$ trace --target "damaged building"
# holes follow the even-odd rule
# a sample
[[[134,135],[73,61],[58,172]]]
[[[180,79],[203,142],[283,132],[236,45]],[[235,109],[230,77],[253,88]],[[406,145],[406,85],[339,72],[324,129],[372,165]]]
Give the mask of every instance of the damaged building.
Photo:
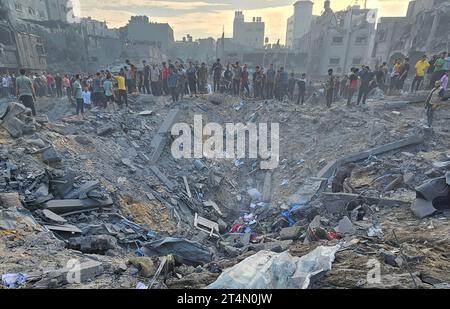
[[[308,55],[307,71],[310,76],[323,76],[327,74],[328,69],[332,68],[336,74],[344,74],[350,72],[351,67],[358,67],[367,62],[371,55],[369,51],[372,50],[371,46],[375,32],[375,27],[377,16],[377,10],[371,9],[363,9],[357,5],[350,7],[344,11],[334,12],[330,6],[330,1],[325,1],[323,14],[312,22],[310,31],[303,36],[300,40],[300,51]]]
[[[397,58],[409,56],[414,63],[422,54],[433,55],[450,50],[450,36],[448,30],[450,26],[450,2],[447,0],[417,0],[409,2],[408,11],[406,17],[386,18],[381,18],[377,28],[376,39],[372,55],[372,59],[373,63],[379,63],[383,61],[391,63]]]

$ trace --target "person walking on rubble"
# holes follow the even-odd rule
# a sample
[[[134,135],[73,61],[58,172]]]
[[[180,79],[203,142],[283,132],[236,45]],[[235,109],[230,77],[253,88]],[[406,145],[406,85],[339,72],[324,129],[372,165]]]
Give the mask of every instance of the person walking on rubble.
[[[431,90],[426,100],[425,109],[426,107],[427,113],[427,124],[429,128],[431,128],[433,123],[434,115],[435,110],[437,110],[442,101],[442,99],[440,95],[441,86],[441,82],[440,81],[436,81],[435,83],[435,87]]]
[[[242,71],[241,82],[241,94],[244,95],[244,88],[246,91],[246,93],[249,98],[251,95],[249,87],[249,73],[246,65],[245,64]]]
[[[411,92],[414,93],[418,91],[424,80],[425,74],[426,72],[430,66],[429,62],[427,61],[427,57],[428,56],[424,55],[416,62],[415,69],[416,73],[411,86]]]
[[[147,64],[146,60],[144,60],[142,61],[143,65],[143,93],[151,94],[150,83],[150,65]]]
[[[294,99],[294,94],[296,83],[295,75],[292,71],[288,80],[288,96],[290,101],[293,101]]]
[[[434,66],[434,72],[433,72],[431,84],[435,84],[436,81],[439,81],[446,71],[445,72],[446,59],[445,61],[447,53],[445,52],[443,53],[442,53],[440,57],[435,61]]]
[[[333,73],[333,69],[329,69],[328,72],[328,77],[326,81],[325,87],[326,95],[326,105],[329,109],[331,106],[333,101],[334,93],[334,89],[336,85],[336,79]]]
[[[36,96],[35,90],[31,81],[26,75],[26,69],[20,69],[20,76],[16,78],[16,93],[19,100],[24,106],[31,109],[33,116],[36,116],[35,102]]]
[[[155,64],[153,64],[150,69],[151,91],[154,97],[155,96],[160,96],[161,94],[161,85],[160,87],[161,76],[160,71],[157,65]]]
[[[75,75],[75,80],[73,84],[73,96],[75,97],[76,103],[76,115],[77,115],[79,119],[83,119],[84,115],[84,104],[82,92],[81,78],[80,74]]]

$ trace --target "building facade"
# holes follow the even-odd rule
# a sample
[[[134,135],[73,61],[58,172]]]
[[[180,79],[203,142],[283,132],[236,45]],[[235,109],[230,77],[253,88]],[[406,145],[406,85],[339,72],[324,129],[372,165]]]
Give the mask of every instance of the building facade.
[[[312,22],[310,31],[301,38],[299,46],[301,52],[308,54],[308,61],[307,70],[310,75],[319,76],[325,76],[330,68],[337,74],[349,74],[351,67],[359,67],[363,64],[368,64],[370,59],[373,48],[373,39],[375,35],[375,27],[377,15],[377,10],[362,9],[358,6],[349,7],[346,11],[333,12],[330,7],[329,1],[326,1],[324,13]]]
[[[148,45],[154,47],[161,48],[165,54],[174,43],[174,34],[173,30],[169,24],[165,23],[156,23],[150,22],[148,16],[133,16],[123,30],[123,33],[128,44]]]
[[[294,3],[294,14],[288,18],[287,22],[286,39],[286,46],[289,48],[296,48],[298,44],[300,39],[310,30],[311,23],[314,19],[313,12],[313,7],[314,3],[309,0],[301,0]]]
[[[243,45],[255,48],[262,48],[265,43],[265,23],[263,22],[261,17],[253,17],[252,22],[246,22],[244,15],[242,11],[236,11],[233,26],[233,41],[239,45]]]

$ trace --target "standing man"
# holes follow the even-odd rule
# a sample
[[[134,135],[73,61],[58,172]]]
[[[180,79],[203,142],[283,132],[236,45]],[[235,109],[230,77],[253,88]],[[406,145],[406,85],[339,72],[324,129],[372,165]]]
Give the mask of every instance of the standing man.
[[[102,105],[104,100],[103,95],[104,97],[103,84],[102,78],[100,72],[97,72],[95,78],[93,79],[91,87],[92,87],[92,97],[93,105],[97,107],[103,106]]]
[[[283,100],[287,92],[288,88],[289,76],[287,72],[287,71],[284,70],[284,67],[281,67],[280,69],[281,87],[281,100]]]
[[[447,53],[445,52],[443,53],[442,53],[440,57],[435,61],[434,66],[434,71],[432,77],[432,84],[434,85],[436,81],[439,81],[445,72],[446,58]]]
[[[272,99],[274,94],[273,91],[274,93],[275,82],[276,72],[273,64],[270,64],[270,68],[267,70],[266,75],[267,82],[266,87],[267,93],[266,95],[268,99]]]
[[[218,60],[213,64],[212,68],[213,74],[213,84],[214,92],[218,91],[220,87],[220,81],[223,69],[223,67],[221,63],[220,64],[220,59],[216,59]]]
[[[369,66],[364,66],[362,72],[361,71],[359,75],[361,82],[360,87],[358,95],[357,105],[361,104],[361,98],[362,100],[362,104],[365,105],[368,94],[371,89],[370,87],[375,75],[372,71],[371,73]]]
[[[76,114],[80,120],[81,119],[82,119],[84,115],[84,104],[82,91],[81,78],[80,74],[75,75],[75,80],[73,84],[73,96],[75,97],[76,103]]]
[[[326,105],[329,109],[330,108],[333,101],[334,94],[334,90],[336,83],[336,79],[333,73],[333,69],[329,69],[328,72],[328,77],[326,81],[325,89],[326,93]]]
[[[47,82],[47,86],[48,92],[52,97],[54,96],[53,91],[55,80],[52,74],[50,73],[48,73],[46,77]]]
[[[249,73],[246,65],[244,65],[241,76],[241,91],[242,95],[244,92],[244,88],[247,92],[247,96],[251,97],[250,96],[250,91],[248,83],[249,81]]]
[[[36,96],[35,91],[35,90],[31,81],[25,74],[26,73],[25,69],[20,69],[20,75],[16,80],[16,93],[19,100],[24,106],[31,109],[33,117],[34,116],[36,116],[35,101]]]
[[[429,62],[427,60],[427,56],[423,55],[418,61],[415,66],[415,69],[416,73],[411,86],[411,92],[414,93],[418,91],[420,87],[424,80],[424,77],[426,72],[430,66]]]
[[[207,81],[208,75],[208,70],[205,63],[202,63],[200,68],[198,70],[197,75],[199,83],[199,92],[202,94],[204,94],[206,90]]]
[[[162,87],[165,95],[168,95],[169,93],[169,89],[167,83],[167,79],[170,73],[170,70],[166,63],[167,62],[162,62],[162,75],[161,73],[162,81]]]
[[[189,67],[186,72],[188,81],[188,84],[191,98],[195,93],[196,96],[197,92],[197,83],[196,78],[197,80],[196,74],[196,70],[192,62],[189,62]]]
[[[254,97],[255,99],[260,98],[262,98],[262,74],[259,66],[256,66],[255,71],[253,74],[253,83]]]
[[[150,87],[150,66],[145,62],[147,61],[143,60],[143,73],[144,93],[151,94]]]
[[[63,86],[65,89],[68,99],[71,104],[73,103],[72,98],[72,96],[71,83],[69,78],[68,75],[65,75],[63,79]]]
[[[358,87],[358,77],[357,72],[358,74],[358,69],[356,68],[351,68],[351,72],[349,76],[348,83],[348,91],[347,106],[350,106],[353,98],[353,96],[356,91]]]
[[[239,95],[241,86],[240,84],[242,76],[242,69],[238,61],[237,61],[235,65],[233,65],[233,94],[235,95]]]
[[[431,129],[434,116],[434,112],[439,106],[442,100],[440,95],[439,94],[441,88],[441,84],[439,80],[435,82],[435,87],[431,90],[427,98],[425,107],[427,111],[427,124]]]
[[[288,80],[288,92],[289,100],[292,101],[293,101],[294,97],[294,93],[296,82],[295,76],[293,72],[291,72],[291,74]]]
[[[404,86],[404,83],[407,78],[410,68],[409,59],[410,58],[406,57],[402,66],[401,72],[399,78],[399,90],[403,90]]]
[[[126,83],[124,73],[125,72],[121,71],[118,76],[115,76],[116,82],[117,80],[118,96],[118,101],[119,107],[122,107],[123,103],[125,103],[125,105],[128,109],[127,91],[126,87]]]
[[[297,105],[299,104],[303,105],[304,103],[306,91],[306,86],[307,82],[306,79],[306,75],[304,72],[301,76],[301,77],[297,82],[299,94],[298,93]]]
[[[159,96],[161,95],[160,78],[161,76],[160,71],[156,64],[155,65],[154,63],[150,69],[151,90],[151,91],[154,96]]]
[[[2,81],[2,97],[8,98],[10,95],[10,89],[11,77],[10,79],[9,74],[5,74]]]
[[[62,82],[62,78],[59,73],[57,73],[55,79],[56,90],[57,96],[58,98],[62,98],[63,93],[62,88],[63,87]]]

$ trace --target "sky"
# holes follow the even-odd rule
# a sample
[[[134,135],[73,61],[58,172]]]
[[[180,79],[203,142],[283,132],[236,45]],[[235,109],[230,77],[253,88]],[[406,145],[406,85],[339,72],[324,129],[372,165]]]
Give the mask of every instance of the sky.
[[[79,3],[79,14],[83,17],[91,17],[98,20],[107,22],[108,26],[114,28],[126,25],[131,16],[138,15],[147,15],[154,22],[169,23],[174,31],[175,39],[179,40],[187,34],[193,35],[193,39],[211,37],[216,38],[221,37],[224,26],[226,37],[232,37],[234,13],[237,10],[243,11],[246,21],[251,21],[252,17],[260,16],[265,23],[266,35],[270,42],[276,42],[279,38],[281,43],[285,42],[287,18],[293,14],[293,3],[297,0],[170,0],[108,0],[104,1],[94,0],[72,0]],[[367,0],[367,7],[379,9],[379,16],[405,16],[409,0]],[[331,5],[333,10],[345,9],[348,5],[354,4],[356,0],[331,0]],[[320,15],[323,9],[323,0],[314,0],[314,15]],[[361,6],[365,0],[359,0]]]

